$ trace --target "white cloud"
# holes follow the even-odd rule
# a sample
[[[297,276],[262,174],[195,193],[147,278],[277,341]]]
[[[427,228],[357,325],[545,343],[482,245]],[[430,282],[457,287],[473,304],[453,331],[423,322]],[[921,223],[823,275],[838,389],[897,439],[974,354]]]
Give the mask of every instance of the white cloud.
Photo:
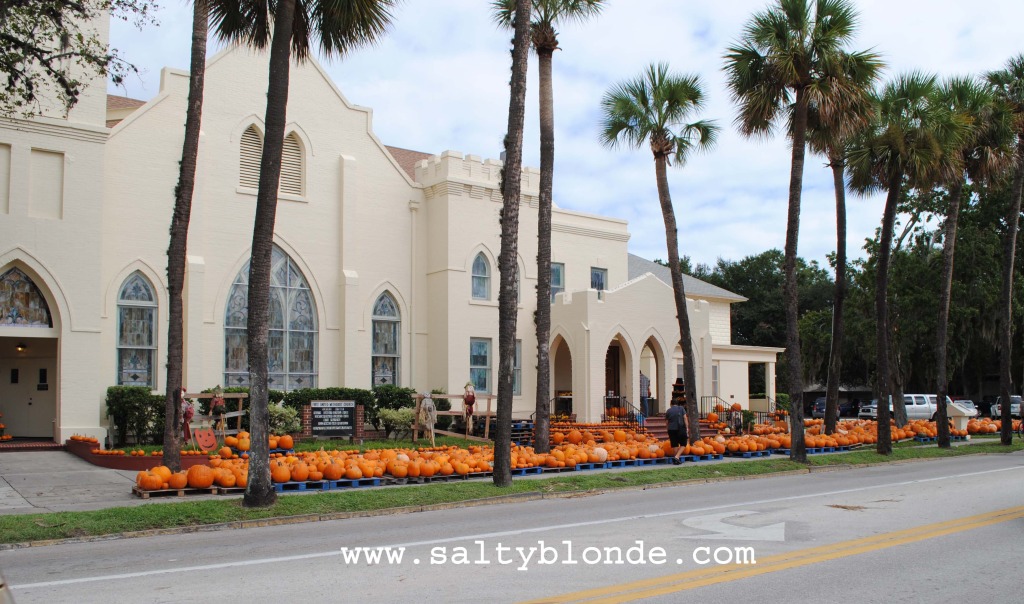
[[[694,158],[683,168],[670,170],[670,184],[679,226],[680,251],[698,262],[713,263],[719,257],[734,260],[784,245],[790,150],[784,139],[745,140],[733,128],[735,111],[724,85],[722,56],[727,45],[739,38],[747,18],[767,5],[766,0],[730,0],[726,2],[681,2],[677,0],[609,0],[605,12],[592,22],[562,26],[559,38],[562,50],[554,54],[556,141],[555,201],[561,207],[629,219],[632,251],[647,257],[667,257],[650,150],[604,150],[597,141],[600,98],[612,84],[636,75],[651,61],[666,61],[678,72],[700,74],[709,99],[702,117],[716,120],[723,129],[715,152]],[[398,8],[391,33],[376,47],[358,50],[344,59],[325,62],[325,68],[350,102],[374,109],[374,131],[385,143],[434,153],[449,149],[491,157],[498,156],[506,125],[510,33],[498,30],[489,14],[489,3],[476,0],[407,1]],[[950,76],[999,68],[1021,50],[1017,29],[1024,13],[1020,0],[858,0],[861,28],[853,48],[879,51],[890,65],[887,76],[914,68]],[[138,32],[116,21],[112,26],[111,42],[144,71],[140,80],[130,79],[125,90],[110,91],[143,99],[156,95],[161,67],[188,67],[191,3],[171,2],[160,12],[161,27]],[[822,263],[834,247],[834,200],[831,176],[822,159],[809,154],[805,170],[799,254]],[[849,254],[860,257],[863,240],[871,235],[881,219],[882,198],[848,195]],[[539,165],[535,62],[531,59],[524,161]]]

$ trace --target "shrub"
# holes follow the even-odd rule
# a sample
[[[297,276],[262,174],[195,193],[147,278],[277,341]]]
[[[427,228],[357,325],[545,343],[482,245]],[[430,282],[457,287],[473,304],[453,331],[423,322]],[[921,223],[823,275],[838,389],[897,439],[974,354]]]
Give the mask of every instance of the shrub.
[[[399,432],[408,431],[413,421],[416,411],[412,408],[402,408],[400,409],[380,409],[378,412],[378,418],[382,426],[385,433],[385,438],[389,438],[393,432],[397,438]]]
[[[294,408],[286,407],[276,404],[272,404],[268,406],[270,430],[274,434],[288,434],[302,431],[301,423],[298,412]]]
[[[165,396],[152,394],[148,387],[136,386],[112,386],[107,389],[106,403],[108,416],[116,427],[117,439],[115,446],[125,446],[129,432],[131,433],[135,444],[149,444],[162,441],[165,409]]]
[[[416,393],[414,389],[390,385],[384,385],[373,388],[374,404],[366,409],[365,419],[377,430],[383,429],[379,414],[383,410],[413,409],[416,405],[413,397]]]
[[[783,410],[788,412],[791,411],[790,398],[789,393],[776,393],[776,410]]]

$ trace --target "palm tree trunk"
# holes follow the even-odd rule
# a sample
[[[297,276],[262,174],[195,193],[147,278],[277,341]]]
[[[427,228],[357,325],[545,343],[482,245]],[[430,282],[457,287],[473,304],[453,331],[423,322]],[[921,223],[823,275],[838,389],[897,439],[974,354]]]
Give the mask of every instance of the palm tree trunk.
[[[271,260],[288,96],[292,26],[295,12],[295,0],[279,0],[270,52],[267,103],[265,115],[266,130],[261,160],[261,168],[254,224],[249,279],[247,333],[248,345],[251,448],[250,453],[248,483],[243,502],[245,507],[267,507],[276,502],[276,495],[271,481],[269,464],[268,331]]]
[[[521,186],[522,150],[525,108],[525,99],[529,44],[529,20],[531,0],[517,0],[514,23],[515,35],[513,40],[511,84],[507,134],[505,140],[506,159],[502,175],[503,205],[501,220],[501,250],[499,258],[500,278],[499,307],[499,361],[498,394],[494,447],[493,483],[500,488],[512,485],[511,468],[511,415],[513,399],[514,360],[517,312],[516,280],[519,206]]]
[[[878,429],[877,453],[889,456],[892,452],[889,401],[891,386],[890,382],[888,313],[887,296],[889,267],[897,201],[899,197],[902,180],[902,175],[897,174],[890,178],[883,218],[878,253],[876,281],[876,375],[879,397],[877,411]]]
[[[537,352],[537,375],[534,449],[539,453],[547,453],[550,449],[550,372],[549,347],[551,312],[551,236],[554,148],[554,129],[552,75],[552,49],[538,47],[540,138],[540,184],[538,210],[537,297],[536,324]]]
[[[689,427],[688,439],[691,444],[695,443],[700,439],[699,418],[696,391],[696,373],[691,332],[679,255],[677,228],[667,177],[667,157],[663,154],[655,154],[655,164],[658,193],[665,226],[669,268],[671,275],[675,304],[680,332],[680,344],[683,354],[684,376],[686,399],[686,409]]]
[[[1012,311],[1013,297],[1012,293],[1015,256],[1015,246],[1017,238],[1022,195],[1024,191],[1024,133],[1020,133],[1017,152],[1017,169],[1012,186],[1009,206],[1006,216],[1007,231],[1005,235],[1003,254],[1003,276],[1001,293],[1000,324],[1000,354],[999,365],[1002,426],[1001,427],[1001,444],[1008,445],[1012,444],[1012,430],[1010,410],[1011,404],[1010,398],[1013,388],[1011,373],[1012,347]]]
[[[183,378],[183,296],[188,233],[195,180],[204,91],[207,34],[209,23],[209,8],[206,0],[194,0],[189,90],[184,139],[170,233],[167,270],[168,276],[168,348],[163,458],[163,463],[175,472],[181,470],[181,393]]]
[[[958,180],[949,190],[949,204],[944,229],[943,262],[943,271],[940,282],[939,309],[936,336],[936,378],[937,384],[936,417],[938,433],[938,447],[943,448],[950,448],[950,431],[946,401],[948,386],[947,370],[948,322],[954,264],[955,244],[960,203],[964,184],[962,180]]]
[[[835,154],[829,159],[833,175],[836,204],[836,216],[837,236],[834,299],[832,323],[832,334],[826,392],[826,405],[825,428],[826,434],[833,434],[836,430],[839,415],[838,394],[842,362],[842,351],[844,326],[843,319],[843,309],[847,285],[846,268],[846,209],[845,200],[844,161],[841,154]]]
[[[798,321],[798,295],[796,269],[803,173],[805,160],[805,146],[807,123],[808,102],[805,90],[801,88],[797,92],[792,141],[792,154],[784,264],[785,279],[784,288],[784,301],[786,321],[786,354],[789,373],[789,388],[791,403],[791,461],[807,462],[804,438],[804,423],[802,365]]]

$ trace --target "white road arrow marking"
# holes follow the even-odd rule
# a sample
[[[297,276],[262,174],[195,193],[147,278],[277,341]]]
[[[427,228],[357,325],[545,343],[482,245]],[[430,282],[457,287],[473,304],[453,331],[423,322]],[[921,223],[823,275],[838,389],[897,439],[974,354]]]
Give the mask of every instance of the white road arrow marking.
[[[785,541],[785,523],[783,522],[761,527],[748,527],[725,523],[723,519],[733,517],[746,516],[759,513],[752,511],[739,510],[729,512],[705,515],[687,518],[682,523],[688,527],[708,532],[708,534],[692,535],[687,535],[680,538],[719,539],[753,541]]]

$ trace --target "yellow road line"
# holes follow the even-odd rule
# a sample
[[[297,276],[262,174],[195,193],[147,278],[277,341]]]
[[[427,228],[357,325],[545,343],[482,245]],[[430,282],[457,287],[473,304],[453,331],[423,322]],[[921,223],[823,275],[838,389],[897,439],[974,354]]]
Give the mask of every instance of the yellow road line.
[[[970,530],[1024,517],[1024,505],[973,516],[935,523],[868,537],[793,551],[758,560],[756,565],[730,565],[705,568],[622,584],[587,590],[534,600],[526,604],[549,604],[574,602],[617,603],[658,596],[715,584],[850,556]]]

